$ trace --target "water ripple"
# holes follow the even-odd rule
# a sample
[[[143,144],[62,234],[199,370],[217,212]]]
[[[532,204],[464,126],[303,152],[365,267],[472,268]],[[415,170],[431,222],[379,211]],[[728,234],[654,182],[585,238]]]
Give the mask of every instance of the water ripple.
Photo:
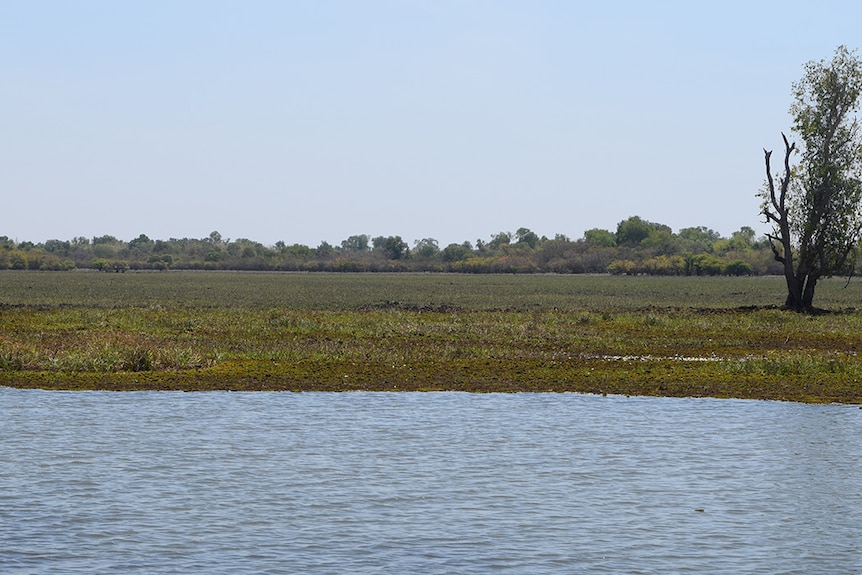
[[[67,393],[0,389],[0,572],[12,574],[259,573],[462,574],[507,573],[862,573],[862,555],[856,546],[862,532],[862,411],[853,407],[725,400],[600,397],[563,394],[477,395],[453,393],[403,394]]]

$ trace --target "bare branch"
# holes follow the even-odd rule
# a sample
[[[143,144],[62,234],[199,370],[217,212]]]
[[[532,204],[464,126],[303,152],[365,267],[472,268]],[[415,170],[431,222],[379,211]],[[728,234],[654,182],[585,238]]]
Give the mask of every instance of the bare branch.
[[[782,136],[785,146],[784,169],[784,175],[781,181],[780,203],[779,214],[786,218],[785,202],[791,178],[790,158],[795,149],[796,143],[790,144],[785,134],[782,132]]]
[[[780,263],[785,263],[785,259],[781,253],[780,254],[774,242],[781,242],[780,238],[770,234],[766,234],[766,237],[770,240],[769,244],[774,256],[774,259]]]
[[[772,151],[768,151],[764,148],[765,165],[768,185],[770,201],[775,208],[778,209],[778,205],[776,201],[774,181],[772,176],[770,162]]]
[[[763,223],[767,223],[771,221],[777,224],[781,224],[779,218],[770,211],[768,209],[764,209],[761,213],[765,216],[767,221]]]

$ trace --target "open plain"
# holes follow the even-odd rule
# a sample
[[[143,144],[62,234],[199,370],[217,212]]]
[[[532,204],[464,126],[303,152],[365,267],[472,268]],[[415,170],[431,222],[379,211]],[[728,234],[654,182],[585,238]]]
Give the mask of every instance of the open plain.
[[[819,285],[816,301],[824,313],[805,315],[777,309],[785,294],[782,277],[654,277],[554,275],[343,274],[197,272],[154,272],[128,273],[0,271],[0,386],[54,389],[150,389],[205,390],[380,391],[579,392],[603,394],[728,397],[819,402],[862,403],[862,311],[855,309],[862,299],[862,280],[832,279]]]

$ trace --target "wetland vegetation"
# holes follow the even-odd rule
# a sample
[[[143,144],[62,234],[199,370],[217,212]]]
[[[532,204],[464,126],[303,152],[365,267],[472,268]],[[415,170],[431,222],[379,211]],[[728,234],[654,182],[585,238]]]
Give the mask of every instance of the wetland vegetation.
[[[862,281],[830,280],[820,284],[819,303],[830,312],[798,315],[772,306],[786,290],[781,277],[667,277],[588,275],[340,274],[221,272],[134,272],[125,274],[18,272],[0,272],[0,386],[64,389],[390,390],[555,391],[642,395],[735,397],[820,402],[862,402],[862,312],[855,309],[862,296]]]

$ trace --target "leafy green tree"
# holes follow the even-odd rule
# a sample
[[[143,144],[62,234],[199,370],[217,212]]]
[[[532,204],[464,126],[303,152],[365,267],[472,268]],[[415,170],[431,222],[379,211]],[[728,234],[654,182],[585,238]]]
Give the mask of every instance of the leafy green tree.
[[[512,234],[508,232],[500,232],[492,236],[491,242],[488,242],[487,247],[494,250],[501,248],[502,246],[511,244],[512,238]]]
[[[756,238],[756,233],[753,228],[747,226],[743,226],[737,231],[732,233],[730,240],[734,243],[749,248],[753,246]]]
[[[171,242],[166,242],[162,240],[156,240],[153,245],[153,253],[161,254],[164,253],[173,253],[175,250],[175,245]]]
[[[415,241],[413,253],[424,259],[432,259],[440,252],[437,240],[432,238],[426,238],[424,239]]]
[[[404,242],[400,236],[392,236],[386,237],[380,236],[372,239],[373,250],[380,252],[388,259],[395,260],[399,260],[405,258],[408,253],[408,245]]]
[[[653,248],[653,251],[669,254],[675,250],[676,246],[674,235],[667,226],[664,226],[651,230],[648,236],[640,241],[640,246],[646,248]]]
[[[614,247],[616,244],[616,238],[614,234],[608,230],[596,228],[584,231],[584,241],[591,246],[598,247]]]
[[[794,102],[790,109],[793,120],[793,130],[802,141],[799,163],[791,167],[791,158],[798,148],[782,134],[785,146],[784,171],[776,185],[770,166],[771,151],[764,150],[767,182],[761,193],[763,200],[762,213],[774,228],[768,236],[775,259],[782,264],[788,292],[784,307],[798,311],[811,311],[816,284],[819,279],[852,270],[862,227],[862,140],[856,116],[862,84],[862,64],[856,54],[840,45],[831,61],[808,62],[803,78],[793,85]]]
[[[92,252],[94,256],[98,258],[111,259],[117,256],[118,253],[125,248],[125,243],[113,236],[107,235],[99,237],[94,237],[92,241]]]
[[[312,249],[305,245],[299,243],[291,245],[284,245],[279,252],[283,255],[288,255],[303,259],[310,259],[316,253]]]
[[[70,242],[55,239],[51,239],[46,241],[43,247],[45,252],[58,255],[68,255],[70,248]]]
[[[631,246],[638,245],[655,231],[662,231],[671,232],[671,228],[665,225],[644,220],[637,216],[633,216],[620,222],[617,227],[616,238],[617,245],[627,245]]]
[[[362,252],[370,250],[369,249],[370,236],[362,234],[364,235],[354,235],[349,237],[341,242],[341,247],[344,251],[357,252]]]
[[[10,268],[14,270],[23,270],[28,269],[28,258],[23,252],[19,251],[13,251],[12,255],[10,259]]]
[[[317,248],[315,248],[315,252],[318,257],[323,258],[327,258],[331,257],[334,253],[335,249],[332,245],[325,241],[321,241]]]
[[[677,234],[680,252],[695,253],[712,253],[715,243],[721,239],[720,233],[704,226],[681,228]]]
[[[515,234],[516,243],[525,245],[534,250],[541,239],[536,234],[527,228],[523,227],[517,230]]]
[[[732,233],[730,239],[723,239],[719,240],[713,244],[715,253],[725,254],[729,252],[748,252],[754,247],[756,234],[752,227],[744,226],[739,230]]]
[[[442,251],[442,260],[448,263],[460,261],[467,259],[472,251],[469,241],[462,244],[457,244],[453,243],[446,246]]]
[[[147,249],[151,249],[151,247],[154,243],[148,236],[144,234],[140,234],[139,237],[132,240],[128,242],[128,247],[131,249],[138,249],[142,248]]]
[[[696,242],[701,242],[706,244],[710,244],[721,237],[719,233],[711,229],[704,226],[699,226],[697,227],[690,227],[680,229],[677,235],[683,239]]]

